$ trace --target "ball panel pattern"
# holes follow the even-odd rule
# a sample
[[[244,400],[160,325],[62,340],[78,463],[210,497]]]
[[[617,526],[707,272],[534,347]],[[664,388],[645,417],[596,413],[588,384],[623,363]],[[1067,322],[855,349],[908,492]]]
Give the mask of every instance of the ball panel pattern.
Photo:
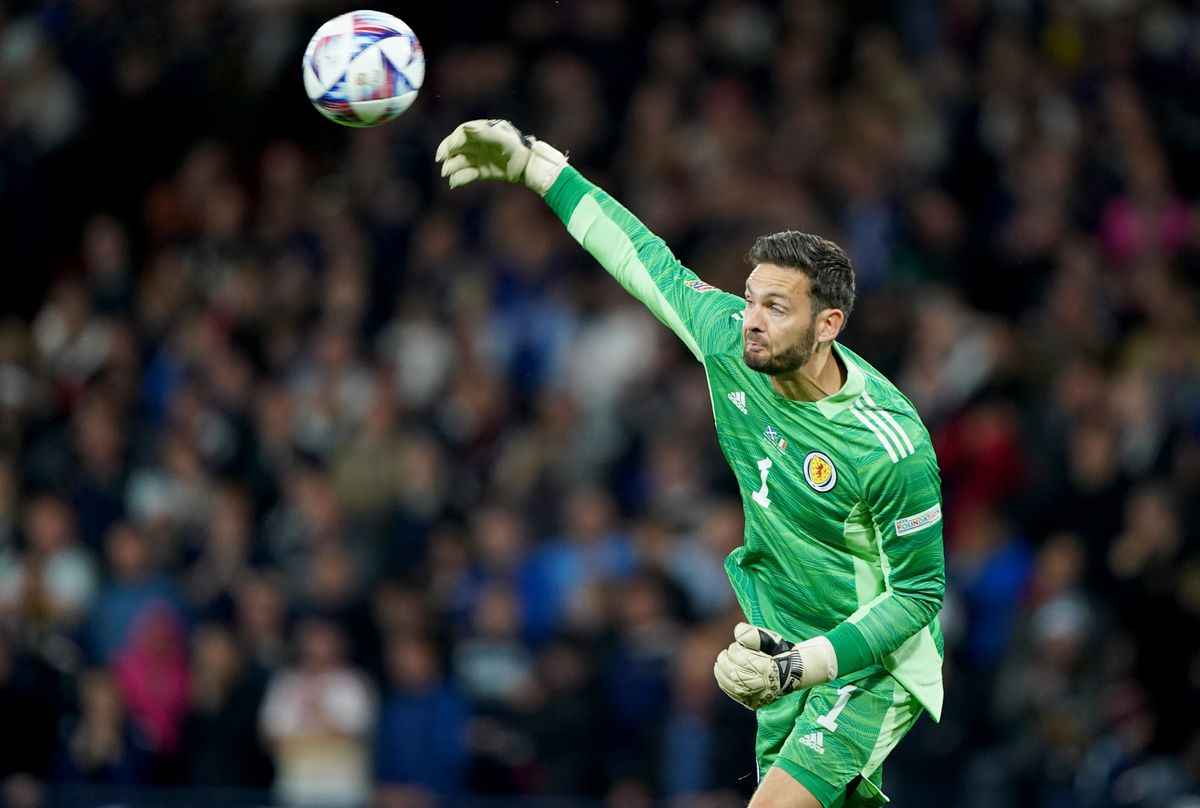
[[[341,15],[327,22],[319,28],[310,41],[303,60],[303,74],[306,93],[314,105],[322,114],[340,124],[357,127],[378,125],[395,118],[409,108],[415,99],[425,77],[424,53],[412,29],[400,20],[390,15],[373,11],[357,11]]]

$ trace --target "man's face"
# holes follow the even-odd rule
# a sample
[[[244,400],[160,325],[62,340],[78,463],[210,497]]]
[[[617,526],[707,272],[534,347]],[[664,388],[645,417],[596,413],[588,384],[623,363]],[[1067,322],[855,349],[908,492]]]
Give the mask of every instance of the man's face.
[[[757,265],[747,278],[745,295],[746,301],[743,323],[743,356],[745,364],[752,369],[773,376],[794,372],[806,364],[815,353],[817,320],[813,311],[807,276],[801,271],[765,263]]]

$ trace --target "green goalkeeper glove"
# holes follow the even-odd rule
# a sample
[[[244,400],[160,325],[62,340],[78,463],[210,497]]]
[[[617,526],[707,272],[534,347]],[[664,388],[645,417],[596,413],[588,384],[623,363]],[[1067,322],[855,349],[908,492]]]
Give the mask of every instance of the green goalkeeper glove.
[[[827,682],[837,677],[837,658],[830,641],[822,636],[797,644],[788,641],[774,631],[741,622],[734,629],[735,641],[719,655],[714,666],[714,675],[721,689],[732,698],[752,710],[771,703],[791,692]]]
[[[441,142],[436,151],[435,160],[441,164],[441,175],[449,178],[449,187],[455,188],[480,179],[502,179],[511,182],[522,182],[543,197],[554,182],[567,160],[566,156],[545,142],[524,134],[508,121],[495,119],[485,120],[480,119],[463,123]]]

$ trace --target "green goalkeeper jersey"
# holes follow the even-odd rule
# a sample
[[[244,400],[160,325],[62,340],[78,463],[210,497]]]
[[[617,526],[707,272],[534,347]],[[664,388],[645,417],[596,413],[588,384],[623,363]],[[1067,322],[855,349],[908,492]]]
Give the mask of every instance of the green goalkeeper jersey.
[[[775,392],[768,376],[750,369],[743,362],[742,319],[745,301],[705,283],[675,258],[663,242],[611,197],[567,165],[545,198],[576,240],[683,341],[705,368],[720,446],[737,479],[745,511],[745,543],[728,556],[725,567],[747,619],[797,641],[825,634],[837,654],[839,678],[872,665],[883,665],[937,720],[942,708],[942,639],[937,616],[945,589],[939,473],[931,441],[913,406],[886,378],[850,350],[834,342],[833,348],[846,370],[846,383],[835,394],[815,402],[792,401]]]

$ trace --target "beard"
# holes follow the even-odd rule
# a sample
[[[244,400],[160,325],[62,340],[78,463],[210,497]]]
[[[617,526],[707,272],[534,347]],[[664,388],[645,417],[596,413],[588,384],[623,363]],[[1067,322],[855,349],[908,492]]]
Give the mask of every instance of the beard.
[[[750,354],[744,347],[743,357],[744,363],[751,369],[772,376],[784,375],[795,371],[807,364],[815,353],[816,345],[815,329],[816,323],[815,317],[798,341],[778,354],[763,356]]]

